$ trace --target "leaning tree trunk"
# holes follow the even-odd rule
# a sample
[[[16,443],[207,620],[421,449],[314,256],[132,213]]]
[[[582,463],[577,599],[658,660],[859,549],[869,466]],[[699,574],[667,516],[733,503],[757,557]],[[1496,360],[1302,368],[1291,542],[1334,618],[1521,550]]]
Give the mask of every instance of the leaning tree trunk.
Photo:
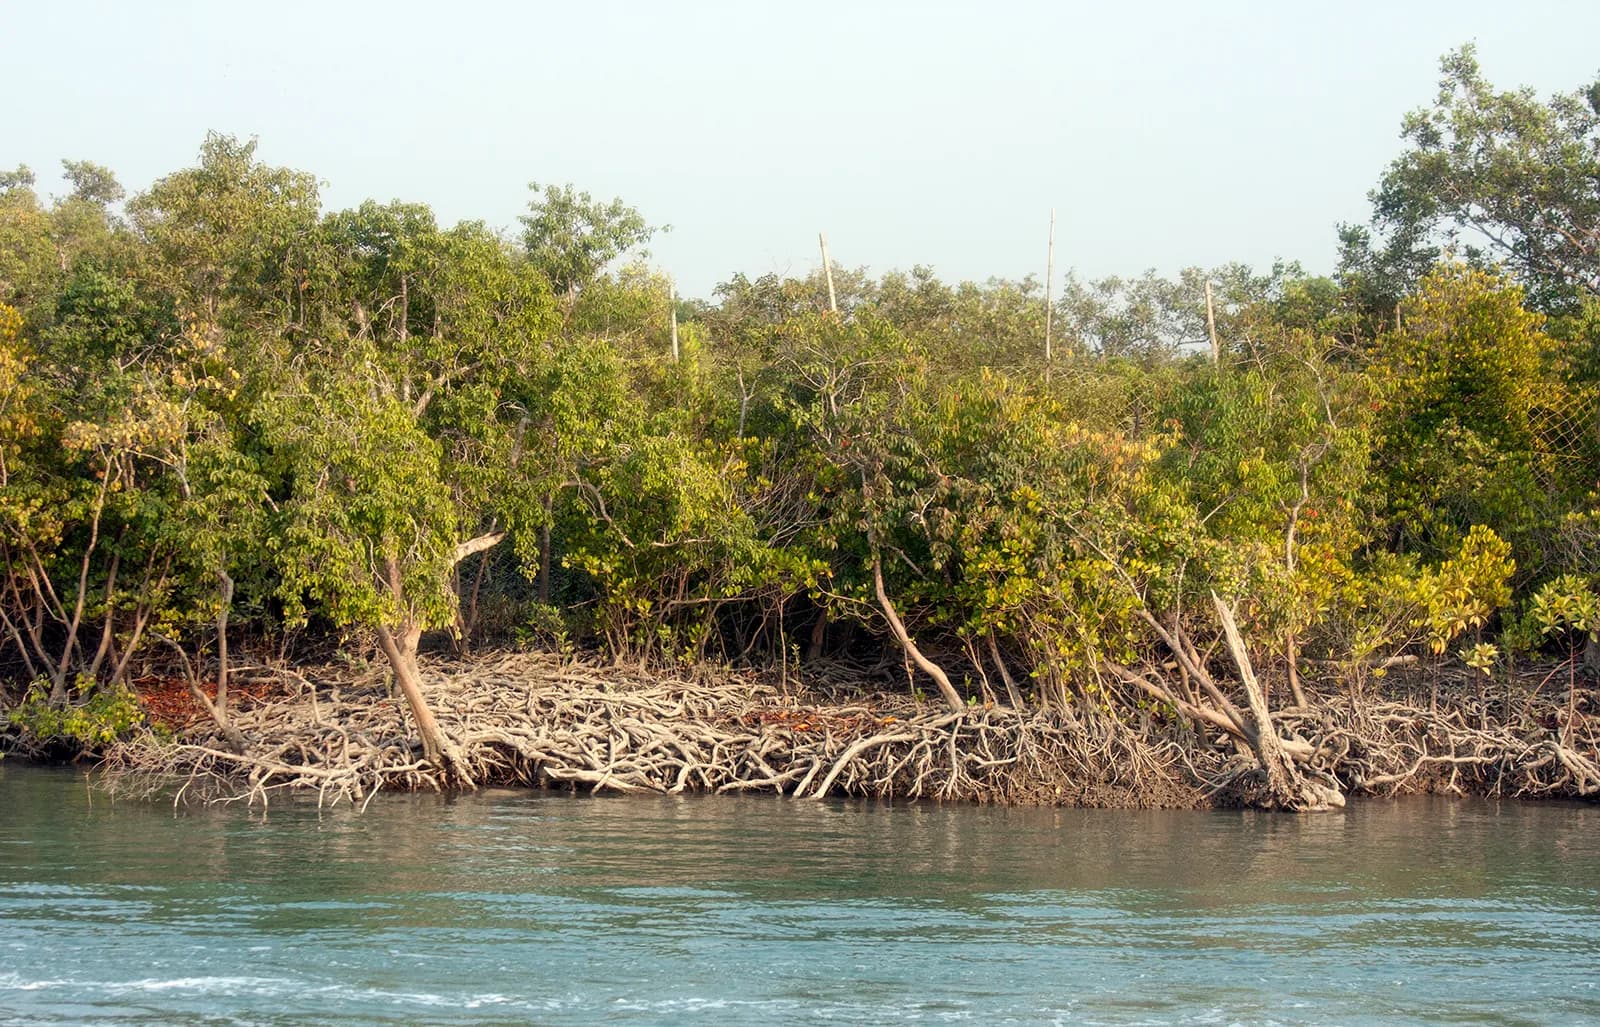
[[[1230,653],[1238,669],[1246,695],[1250,715],[1245,725],[1245,738],[1263,772],[1264,804],[1290,810],[1303,811],[1343,807],[1344,795],[1335,788],[1309,778],[1302,772],[1285,748],[1271,717],[1268,705],[1230,608],[1214,592],[1212,596]]]
[[[1263,691],[1230,608],[1213,594],[1213,601],[1246,698],[1246,707],[1240,710],[1209,672],[1206,659],[1192,646],[1176,616],[1166,626],[1145,608],[1138,613],[1177,659],[1179,667],[1200,690],[1201,695],[1181,696],[1143,674],[1108,661],[1102,665],[1118,678],[1171,705],[1189,717],[1224,731],[1241,751],[1252,757],[1259,771],[1260,786],[1240,795],[1247,803],[1266,808],[1305,811],[1343,807],[1345,799],[1335,780],[1308,766],[1315,754],[1310,745],[1300,740],[1285,740],[1279,735]],[[1202,705],[1202,696],[1214,705]]]
[[[473,776],[458,746],[443,732],[423,694],[416,656],[423,626],[414,616],[406,615],[399,625],[378,624],[376,628],[380,646],[391,665],[396,684],[406,699],[418,729],[427,762],[441,772],[447,783],[467,788],[475,786]],[[451,563],[452,569],[468,557],[491,548],[505,538],[505,533],[496,531],[456,544]],[[405,609],[403,577],[397,560],[390,556],[384,568],[384,582],[400,608]]]
[[[407,621],[395,630],[381,624],[377,629],[379,643],[391,665],[396,683],[406,699],[423,744],[425,759],[444,774],[451,783],[470,788],[475,783],[459,749],[440,727],[421,689],[421,679],[416,657],[421,628],[415,621]]]
[[[881,560],[875,557],[873,563],[874,586],[877,599],[894,636],[904,652],[919,668],[933,678],[947,706],[956,714],[966,710],[966,704],[944,670],[924,655],[909,634],[887,595],[881,565]]]

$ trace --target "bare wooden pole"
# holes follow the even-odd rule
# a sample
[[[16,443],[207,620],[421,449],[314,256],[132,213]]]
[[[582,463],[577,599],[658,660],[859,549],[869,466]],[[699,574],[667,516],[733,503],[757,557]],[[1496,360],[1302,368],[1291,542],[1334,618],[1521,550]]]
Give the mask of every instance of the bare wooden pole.
[[[1212,283],[1208,280],[1205,284],[1206,305],[1208,330],[1212,354],[1213,363],[1220,363],[1220,346],[1217,333],[1215,320],[1212,289]]]
[[[669,300],[671,335],[671,347],[672,359],[674,363],[678,362],[680,357],[678,324],[676,314],[676,298],[675,285],[669,285]]]
[[[828,290],[830,312],[837,313],[837,307],[834,283],[825,235],[819,232],[819,241]]]
[[[1053,313],[1053,267],[1054,239],[1056,212],[1051,207],[1050,215],[1048,243],[1045,307],[1044,356],[1047,363],[1052,358],[1052,342],[1051,337]]]

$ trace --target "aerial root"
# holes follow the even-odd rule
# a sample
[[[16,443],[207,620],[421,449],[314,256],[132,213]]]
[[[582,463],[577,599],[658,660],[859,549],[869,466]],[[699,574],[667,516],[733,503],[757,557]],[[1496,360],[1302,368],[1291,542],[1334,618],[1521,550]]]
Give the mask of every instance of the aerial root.
[[[424,675],[429,701],[474,781],[484,785],[550,785],[618,793],[766,792],[810,799],[830,795],[919,798],[1000,803],[1071,803],[1091,805],[1188,805],[1199,801],[1199,791],[1186,785],[1174,746],[1147,738],[1106,716],[1064,717],[1051,712],[977,706],[956,714],[890,693],[841,701],[828,693],[773,687],[752,676],[730,675],[719,681],[645,678],[613,668],[576,665],[537,655],[513,655],[429,668]],[[114,746],[103,761],[119,787],[155,792],[180,777],[179,795],[265,804],[275,792],[312,791],[324,805],[365,801],[378,790],[446,790],[446,777],[424,759],[400,701],[369,685],[354,684],[331,673],[296,673],[294,687],[235,713],[233,720],[250,743],[244,755],[228,751],[201,722],[171,741],[146,738]]]
[[[1438,707],[1399,701],[1356,700],[1345,694],[1324,701],[1315,709],[1276,715],[1280,727],[1305,739],[1313,749],[1305,764],[1344,783],[1353,793],[1390,794],[1423,791],[1516,798],[1592,798],[1600,795],[1600,722],[1582,715],[1564,731],[1565,700],[1533,694],[1509,710],[1504,702],[1457,695]]]
[[[825,680],[810,688],[775,687],[752,675],[729,674],[718,680],[648,677],[536,655],[518,654],[430,666],[423,675],[428,698],[473,780],[482,785],[556,786],[599,793],[774,793],[799,798],[834,796],[915,798],[996,803],[1166,807],[1262,803],[1260,766],[1215,724],[1174,709],[1141,705],[1135,687],[1054,709],[1021,712],[997,705],[950,712],[903,695],[832,691]],[[1339,694],[1270,716],[1300,775],[1331,793],[1355,795],[1431,791],[1513,797],[1594,797],[1600,794],[1599,730],[1589,717],[1561,725],[1566,703],[1534,694],[1513,709],[1460,696],[1439,707]],[[324,669],[285,676],[286,688],[235,713],[232,720],[250,744],[237,754],[205,723],[196,723],[171,741],[152,736],[114,746],[103,761],[117,787],[150,793],[176,788],[176,796],[264,804],[283,790],[309,791],[323,804],[364,803],[381,790],[445,791],[449,779],[425,759],[401,701],[374,684]]]

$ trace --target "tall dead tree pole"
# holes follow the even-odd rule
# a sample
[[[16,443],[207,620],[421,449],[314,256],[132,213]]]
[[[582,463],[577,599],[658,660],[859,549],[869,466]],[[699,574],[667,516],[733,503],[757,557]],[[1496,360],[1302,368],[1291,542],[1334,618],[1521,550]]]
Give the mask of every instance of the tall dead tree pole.
[[[1208,331],[1212,354],[1213,364],[1220,363],[1220,345],[1217,333],[1215,320],[1212,289],[1212,283],[1208,280],[1205,284],[1206,307]]]
[[[1051,207],[1047,255],[1047,266],[1045,308],[1044,355],[1046,362],[1050,361],[1052,354],[1052,345],[1051,338],[1053,314],[1053,270],[1054,238],[1056,211]]]
[[[669,305],[670,315],[671,349],[672,359],[674,363],[678,362],[680,354],[678,324],[676,313],[676,299],[675,284],[669,284]]]
[[[837,307],[834,281],[831,269],[831,262],[829,257],[825,234],[819,232],[819,241],[822,259],[828,290],[830,312],[837,313]]]

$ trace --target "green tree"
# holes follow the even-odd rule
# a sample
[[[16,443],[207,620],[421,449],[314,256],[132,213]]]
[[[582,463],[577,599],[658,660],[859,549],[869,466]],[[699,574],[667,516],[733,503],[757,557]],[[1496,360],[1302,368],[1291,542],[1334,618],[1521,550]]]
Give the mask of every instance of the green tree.
[[[19,190],[31,190],[36,182],[36,175],[26,164],[19,164],[16,168],[8,171],[0,171],[0,192],[11,192]]]
[[[9,173],[4,177],[11,183],[0,188],[0,302],[15,307],[29,322],[43,317],[59,280],[61,269],[58,255],[52,240],[53,226],[49,214],[41,205],[31,186],[32,176]]]
[[[537,195],[529,204],[529,213],[520,218],[524,228],[523,240],[530,261],[547,278],[556,294],[574,295],[616,258],[648,241],[658,229],[648,225],[641,213],[618,198],[608,203],[594,199],[588,191],[578,191],[574,186],[540,185],[536,182],[529,185]]]
[[[71,197],[101,207],[120,202],[126,193],[110,169],[90,161],[62,160],[64,174],[73,187]]]
[[[1383,233],[1379,244],[1355,229],[1347,230],[1345,265],[1378,291],[1403,292],[1443,249],[1453,249],[1460,258],[1503,261],[1527,287],[1533,300],[1544,308],[1561,308],[1583,293],[1600,292],[1600,79],[1582,89],[1541,102],[1530,88],[1501,93],[1484,80],[1472,45],[1448,53],[1441,62],[1443,77],[1433,106],[1407,114],[1401,130],[1409,148],[1389,166],[1373,195],[1373,224]]]
[[[1526,567],[1533,534],[1550,517],[1549,448],[1538,429],[1540,409],[1560,386],[1543,376],[1541,355],[1551,344],[1541,331],[1544,319],[1522,307],[1523,292],[1490,274],[1460,265],[1445,265],[1424,279],[1416,296],[1401,306],[1402,327],[1379,337],[1373,371],[1382,395],[1375,465],[1381,468],[1390,528],[1397,548],[1441,557],[1454,550],[1470,526],[1484,523],[1519,547]]]
[[[126,205],[132,222],[150,248],[148,273],[171,291],[179,308],[231,330],[244,320],[262,327],[304,327],[320,217],[318,189],[314,175],[266,165],[256,159],[257,142],[211,133],[202,145],[199,165],[166,176]]]
[[[466,519],[455,503],[441,445],[421,429],[413,406],[401,398],[393,383],[373,376],[372,354],[353,347],[366,361],[354,361],[350,371],[324,365],[262,403],[258,427],[290,492],[278,503],[280,524],[271,541],[281,579],[280,592],[290,619],[302,621],[315,612],[341,627],[354,626],[373,630],[418,726],[426,759],[453,779],[470,786],[472,778],[455,745],[438,724],[423,694],[415,653],[422,630],[451,624],[455,611],[450,572],[461,559],[499,541],[499,533],[467,539]]]

